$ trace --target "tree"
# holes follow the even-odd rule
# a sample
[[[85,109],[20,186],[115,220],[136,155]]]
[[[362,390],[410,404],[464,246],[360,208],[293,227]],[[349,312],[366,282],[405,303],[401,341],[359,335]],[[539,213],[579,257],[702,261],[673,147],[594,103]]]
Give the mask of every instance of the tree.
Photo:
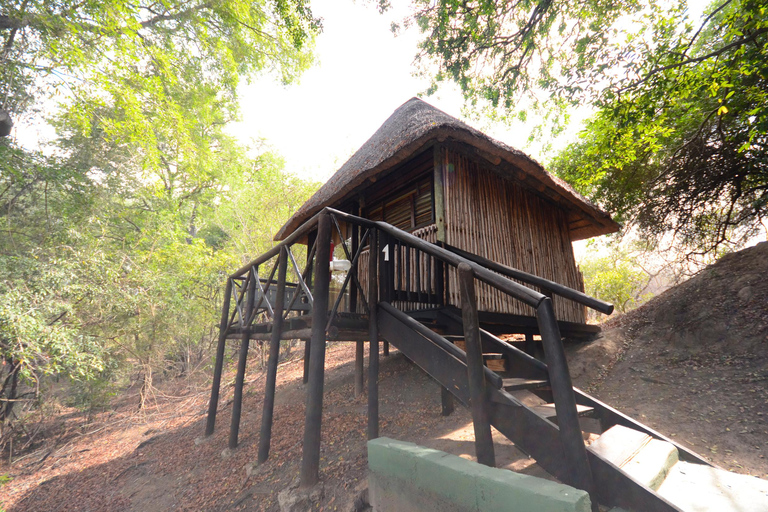
[[[587,294],[612,303],[618,312],[624,313],[637,307],[647,300],[650,294],[644,293],[649,283],[651,277],[627,250],[617,245],[608,245],[607,251],[591,250],[579,266],[584,278],[585,290]]]
[[[237,87],[241,79],[257,72],[269,73],[289,83],[311,64],[314,35],[321,29],[305,0],[129,3],[114,1],[94,3],[23,0],[5,4],[0,12],[0,61],[0,108],[14,114],[16,123],[50,121],[58,134],[45,151],[26,149],[12,139],[0,139],[0,325],[0,416],[3,426],[32,402],[17,399],[32,391],[36,398],[46,376],[57,375],[80,383],[129,375],[137,367],[143,405],[151,394],[153,375],[177,375],[206,359],[219,309],[222,274],[241,263],[235,251],[237,234],[230,224],[217,225],[220,209],[231,200],[233,186],[244,197],[292,187],[295,180],[276,165],[261,173],[259,161],[277,161],[266,154],[253,159],[223,128],[238,116]],[[250,184],[241,181],[244,173],[257,180]],[[274,223],[281,219],[270,211]]]
[[[556,124],[568,106],[587,104],[597,109],[579,141],[554,160],[553,169],[591,199],[650,236],[657,237],[671,229],[684,247],[697,254],[718,250],[722,244],[742,242],[753,234],[768,211],[768,171],[765,165],[768,148],[768,13],[763,3],[751,0],[718,0],[698,23],[692,23],[683,4],[630,1],[569,4],[550,0],[537,2],[445,1],[423,2],[413,19],[427,36],[421,43],[421,60],[437,65],[433,86],[446,79],[456,81],[470,102],[489,105],[506,115],[525,113],[515,109],[526,93],[534,96],[533,107],[546,105]]]

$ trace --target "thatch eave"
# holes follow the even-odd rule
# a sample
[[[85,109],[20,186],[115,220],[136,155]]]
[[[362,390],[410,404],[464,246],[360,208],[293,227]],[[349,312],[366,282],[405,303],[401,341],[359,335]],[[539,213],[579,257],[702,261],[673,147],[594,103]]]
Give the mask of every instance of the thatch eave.
[[[577,240],[619,231],[620,227],[609,215],[593,205],[560,179],[550,174],[537,162],[524,153],[492,138],[414,97],[398,108],[377,131],[289,220],[276,234],[275,240],[282,240],[326,206],[337,206],[358,194],[374,181],[432,144],[454,142],[463,145],[488,162],[497,172],[519,183],[567,210],[577,226],[571,229],[571,240]]]

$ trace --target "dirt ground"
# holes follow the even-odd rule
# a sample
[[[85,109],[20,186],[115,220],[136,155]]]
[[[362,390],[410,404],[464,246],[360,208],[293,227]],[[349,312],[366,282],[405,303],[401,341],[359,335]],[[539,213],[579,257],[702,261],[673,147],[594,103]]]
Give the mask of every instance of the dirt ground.
[[[727,256],[688,281],[663,293],[642,307],[606,323],[601,339],[589,344],[569,348],[570,365],[575,384],[607,403],[672,438],[723,468],[768,479],[768,278],[768,241]]]
[[[141,417],[135,413],[136,399],[126,399],[115,405],[115,410],[86,426],[71,418],[68,439],[50,442],[11,465],[0,468],[13,479],[0,490],[0,500],[7,511],[69,511],[278,510],[277,495],[299,475],[303,431],[305,386],[301,382],[302,360],[286,363],[279,368],[271,457],[262,467],[252,467],[257,457],[264,374],[249,377],[246,389],[238,450],[222,456],[228,440],[232,393],[231,382],[224,391],[215,434],[202,442],[208,390],[201,388],[184,396],[159,396],[155,408]],[[354,343],[334,343],[328,347],[320,476],[324,483],[323,510],[350,510],[353,501],[365,487],[366,396],[353,397]],[[470,413],[459,406],[450,417],[441,416],[439,386],[394,350],[391,356],[382,359],[380,389],[381,434],[452,452],[470,459],[475,457]],[[547,475],[507,440],[496,435],[499,466],[541,476]]]
[[[224,455],[229,428],[233,374],[226,375],[215,435],[201,442],[209,390],[205,377],[198,383],[180,380],[163,384],[150,411],[137,414],[138,397],[128,392],[115,402],[111,410],[89,421],[74,410],[58,416],[45,441],[13,462],[0,464],[0,474],[11,478],[0,489],[0,504],[9,511],[57,511],[278,510],[277,495],[299,475],[304,418],[305,386],[301,383],[302,361],[285,362],[279,369],[271,458],[263,465],[255,468],[264,384],[264,373],[248,374],[238,450]],[[591,343],[567,346],[574,384],[729,470],[768,478],[768,278],[768,243],[731,255],[693,279],[665,293],[642,308],[607,323],[602,337]],[[352,510],[352,502],[365,486],[366,396],[353,397],[354,343],[330,344],[326,369],[321,467],[324,495],[319,507],[323,510]],[[381,362],[381,435],[426,445],[472,459],[474,450],[470,413],[459,405],[450,417],[441,417],[439,386],[395,351]],[[546,477],[542,470],[503,437],[495,433],[498,466]]]

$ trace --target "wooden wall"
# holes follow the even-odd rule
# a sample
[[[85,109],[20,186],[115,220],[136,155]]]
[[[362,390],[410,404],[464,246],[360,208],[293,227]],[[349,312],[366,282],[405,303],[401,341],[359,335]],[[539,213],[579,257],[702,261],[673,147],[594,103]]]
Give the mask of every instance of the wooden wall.
[[[474,161],[450,149],[439,147],[436,156],[437,171],[442,179],[446,243],[495,261],[583,291],[583,281],[575,263],[565,212],[531,192],[489,170],[483,168]],[[478,283],[478,309],[482,311],[534,316],[533,309],[484,284]],[[554,301],[556,316],[560,320],[585,323],[585,307],[555,296]],[[452,271],[449,277],[449,299],[451,304],[460,305],[456,274]]]

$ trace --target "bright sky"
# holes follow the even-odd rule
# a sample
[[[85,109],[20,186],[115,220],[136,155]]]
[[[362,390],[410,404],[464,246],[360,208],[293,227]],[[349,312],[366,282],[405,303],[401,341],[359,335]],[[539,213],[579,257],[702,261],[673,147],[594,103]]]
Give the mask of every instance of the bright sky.
[[[427,88],[428,81],[413,76],[413,59],[417,52],[418,29],[410,29],[395,37],[390,30],[390,23],[403,17],[407,12],[407,3],[397,2],[394,11],[381,16],[373,3],[348,0],[312,0],[313,13],[323,18],[324,30],[317,40],[318,64],[303,75],[300,84],[286,87],[266,78],[245,86],[241,90],[242,121],[231,129],[246,144],[252,139],[265,138],[286,160],[286,170],[301,177],[324,182],[378,129],[397,107]],[[476,122],[468,121],[472,125],[512,146],[525,150],[535,158],[540,159],[538,148],[524,148],[525,142],[531,128],[522,126],[480,125]],[[437,95],[425,98],[427,102],[455,117],[461,117],[462,102],[458,91],[446,88]]]
[[[244,144],[262,137],[286,159],[286,170],[301,177],[324,182],[366,141],[397,107],[426,89],[428,81],[414,77],[413,59],[417,52],[418,30],[414,27],[396,37],[390,31],[391,21],[400,20],[409,12],[409,0],[392,0],[393,9],[384,15],[379,14],[373,0],[311,0],[313,14],[323,18],[324,30],[317,40],[316,52],[320,62],[304,74],[299,84],[285,87],[267,77],[241,88],[242,121],[231,128]],[[543,162],[542,143],[525,145],[534,123],[509,126],[487,122],[483,125],[464,119],[469,124]],[[458,92],[445,87],[438,95],[425,98],[427,102],[451,115],[461,118],[462,101]],[[586,108],[572,114],[571,128],[552,145],[557,149],[572,139],[591,110]],[[693,13],[701,13],[708,0],[689,0],[689,7]]]

